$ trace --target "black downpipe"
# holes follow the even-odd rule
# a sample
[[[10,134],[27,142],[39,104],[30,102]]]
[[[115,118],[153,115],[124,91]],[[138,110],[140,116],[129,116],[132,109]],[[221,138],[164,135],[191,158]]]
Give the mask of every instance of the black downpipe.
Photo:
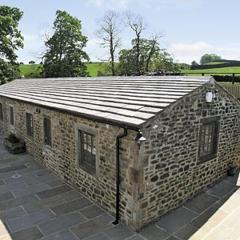
[[[114,220],[113,224],[116,225],[119,223],[120,213],[120,140],[124,137],[126,137],[128,133],[126,128],[124,128],[124,133],[117,136],[116,141],[116,209],[115,222]]]

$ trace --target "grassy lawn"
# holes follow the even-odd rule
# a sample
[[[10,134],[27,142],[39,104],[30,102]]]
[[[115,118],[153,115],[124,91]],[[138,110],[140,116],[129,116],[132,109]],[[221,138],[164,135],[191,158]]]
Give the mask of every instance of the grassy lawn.
[[[188,75],[200,76],[203,73],[207,75],[212,73],[217,74],[230,74],[234,73],[238,75],[240,75],[240,67],[227,67],[223,68],[206,69],[196,70],[182,70],[182,73]],[[22,75],[23,75],[28,78],[33,77],[39,77],[42,69],[42,66],[39,64],[26,64],[24,65],[20,65],[21,76]],[[97,76],[98,72],[107,72],[107,63],[102,62],[95,62],[87,64],[87,70],[90,76],[93,77]]]
[[[26,78],[35,77],[39,77],[41,73],[42,69],[42,65],[38,64],[22,64],[24,65],[20,65],[20,70],[22,76],[23,74]],[[98,72],[106,72],[107,67],[107,63],[103,63],[99,62],[99,63],[94,62],[96,63],[91,63],[87,64],[87,71],[88,71],[90,76],[93,77],[97,76]]]
[[[226,62],[209,62],[211,63],[202,64],[205,65],[215,65],[224,64]]]
[[[87,64],[87,70],[90,76],[93,77],[97,76],[98,74],[98,72],[102,72],[102,73],[107,71],[107,63],[103,62],[95,63],[97,62],[93,63],[95,62]]]
[[[218,68],[208,69],[192,70],[183,70],[182,73],[189,75],[194,74],[199,75],[197,74],[201,75],[202,73],[209,74],[213,73],[220,74],[230,74],[234,73],[236,74],[240,74],[240,67],[227,67],[223,68]]]
[[[20,69],[21,75],[22,75],[26,77],[37,77],[41,74],[42,68],[43,67],[39,64],[22,64],[24,65],[20,65]]]

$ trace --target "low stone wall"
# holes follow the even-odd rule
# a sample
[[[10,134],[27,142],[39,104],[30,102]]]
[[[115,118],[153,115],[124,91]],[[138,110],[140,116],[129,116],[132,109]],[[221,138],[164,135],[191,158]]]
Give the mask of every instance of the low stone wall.
[[[220,87],[215,87],[218,91],[216,100],[212,104],[207,104],[205,98],[206,91],[212,86],[204,86],[170,107],[163,112],[157,117],[147,124],[143,130],[146,141],[142,148],[143,155],[141,161],[144,167],[144,183],[139,193],[141,197],[138,210],[141,214],[141,226],[157,218],[172,209],[177,207],[203,189],[216,181],[226,174],[228,168],[231,164],[239,161],[240,137],[240,109],[235,99],[231,97]],[[201,119],[216,116],[220,116],[220,133],[217,157],[203,163],[199,162],[198,155],[200,124]]]

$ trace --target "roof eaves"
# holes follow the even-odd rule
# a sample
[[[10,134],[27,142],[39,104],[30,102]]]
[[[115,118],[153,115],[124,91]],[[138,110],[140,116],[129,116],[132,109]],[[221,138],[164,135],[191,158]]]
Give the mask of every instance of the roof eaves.
[[[90,120],[99,122],[111,125],[118,127],[125,128],[131,130],[137,131],[140,129],[140,125],[136,124],[133,124],[122,121],[113,120],[102,117],[95,116],[87,114],[74,111],[55,107],[48,106],[41,104],[37,103],[33,103],[30,101],[17,99],[13,97],[1,95],[0,96],[7,98],[16,100],[34,105],[48,109],[55,110],[62,113],[69,113],[72,115],[82,117]]]

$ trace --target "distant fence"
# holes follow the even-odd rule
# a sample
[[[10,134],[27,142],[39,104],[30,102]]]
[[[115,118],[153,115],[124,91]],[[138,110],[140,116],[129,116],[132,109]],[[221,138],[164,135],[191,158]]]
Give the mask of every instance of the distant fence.
[[[222,83],[221,85],[226,89],[233,95],[239,99],[240,99],[240,84],[226,84]]]

